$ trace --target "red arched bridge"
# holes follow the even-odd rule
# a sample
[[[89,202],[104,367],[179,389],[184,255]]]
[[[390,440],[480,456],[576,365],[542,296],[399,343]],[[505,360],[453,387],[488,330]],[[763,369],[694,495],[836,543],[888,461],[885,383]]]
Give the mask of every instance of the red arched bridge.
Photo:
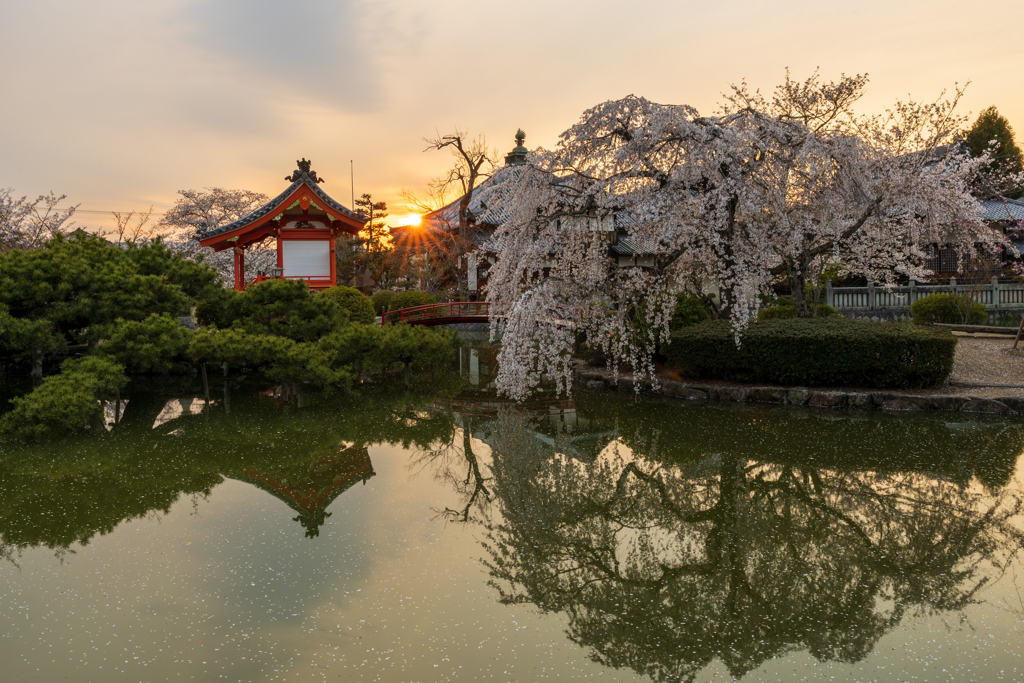
[[[431,326],[463,323],[488,322],[493,311],[497,313],[495,317],[500,318],[505,317],[498,308],[499,304],[488,302],[449,302],[405,308],[386,312],[382,318],[382,325],[402,323]],[[573,326],[571,317],[554,312],[551,318],[538,319],[536,323],[560,326]]]
[[[416,325],[439,325],[488,321],[491,307],[490,302],[451,302],[447,303],[431,304],[394,310],[383,313],[382,324],[406,323]]]

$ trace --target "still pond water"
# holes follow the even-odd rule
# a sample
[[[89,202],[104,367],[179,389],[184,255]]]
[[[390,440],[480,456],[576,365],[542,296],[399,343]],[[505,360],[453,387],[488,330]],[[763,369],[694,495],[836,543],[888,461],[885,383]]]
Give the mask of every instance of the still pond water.
[[[303,393],[294,397],[236,376],[216,388],[208,408],[192,380],[135,381],[122,406],[111,406],[93,435],[45,444],[0,446],[0,681],[429,681],[651,680],[660,681],[1024,681],[1024,584],[1021,452],[1024,448],[1024,421],[949,414],[898,415],[757,406],[722,406],[582,391],[568,401],[545,396],[512,411],[487,388],[486,362],[469,373],[407,393],[367,387],[357,399]]]

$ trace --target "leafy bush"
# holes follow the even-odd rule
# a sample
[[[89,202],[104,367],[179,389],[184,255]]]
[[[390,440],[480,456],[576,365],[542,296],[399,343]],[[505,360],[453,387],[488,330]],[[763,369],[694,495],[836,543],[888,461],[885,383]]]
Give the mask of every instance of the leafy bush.
[[[246,291],[223,290],[197,307],[197,318],[201,325],[214,325],[220,329],[237,328],[254,335],[268,334],[282,336],[298,341],[314,341],[346,324],[349,315],[334,297],[316,295],[309,292],[305,282],[290,280],[268,280],[250,287]]]
[[[60,374],[45,378],[41,384],[29,394],[12,399],[13,409],[0,418],[0,434],[20,438],[38,437],[53,431],[80,431],[88,428],[99,413],[99,399],[113,398],[114,392],[128,383],[122,367],[111,359],[95,357],[86,357],[80,359],[64,361]]]
[[[145,321],[117,321],[104,344],[100,347],[103,355],[112,356],[131,373],[167,372],[183,357],[188,343],[188,330],[180,325],[176,319],[168,315],[151,314]]]
[[[307,383],[319,387],[348,387],[351,381],[351,374],[348,368],[340,365],[327,347],[316,342],[298,342],[283,336],[263,334],[253,334],[236,327],[228,330],[202,329],[190,335],[187,354],[195,363],[227,363],[231,365],[247,364],[261,369],[266,377],[274,382]]]
[[[395,363],[403,363],[405,374],[405,387],[409,388],[409,373],[412,366],[424,369],[436,369],[444,366],[451,361],[460,342],[456,331],[445,329],[432,329],[422,326],[415,326],[404,324],[394,324],[383,327],[379,347],[370,355],[376,365],[385,370]]]
[[[391,302],[396,293],[392,290],[388,289],[384,289],[376,292],[370,297],[376,313],[379,315],[385,311],[390,309]]]
[[[949,331],[894,323],[876,323],[836,317],[820,319],[769,320],[752,324],[742,337],[742,346],[737,347],[733,329],[728,321],[712,321],[673,332],[671,344],[663,348],[668,366],[688,377],[812,386],[854,386],[880,388],[925,387],[941,383],[952,370],[956,339]]]
[[[698,324],[711,319],[711,315],[706,304],[702,298],[688,290],[677,293],[675,308],[670,323],[670,330],[674,331],[684,327]]]
[[[757,317],[758,321],[768,320],[791,319],[796,318],[794,305],[790,299],[782,298],[774,305],[760,310]],[[815,317],[821,318],[836,317],[840,316],[838,310],[826,304],[819,304],[817,310]]]
[[[393,310],[437,303],[437,299],[432,295],[428,293],[415,290],[410,290],[395,294],[390,303],[389,310]]]
[[[337,285],[321,292],[320,296],[333,298],[344,310],[348,311],[350,322],[371,324],[375,322],[375,308],[371,299],[355,288],[342,285]]]
[[[981,325],[986,323],[988,315],[984,306],[965,294],[958,295],[950,294],[932,294],[919,299],[911,305],[914,325],[930,325],[936,323]]]

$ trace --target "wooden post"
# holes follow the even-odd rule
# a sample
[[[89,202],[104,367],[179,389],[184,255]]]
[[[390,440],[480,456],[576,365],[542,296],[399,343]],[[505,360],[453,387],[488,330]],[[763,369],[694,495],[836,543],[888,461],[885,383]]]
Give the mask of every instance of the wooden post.
[[[826,304],[830,307],[835,307],[833,290],[832,287],[832,281],[830,277],[826,282]]]
[[[992,292],[991,305],[993,308],[997,308],[1001,302],[999,279],[998,276],[993,276],[991,283]]]
[[[1020,339],[1022,332],[1024,329],[1024,314],[1022,314],[1021,323],[1019,324],[1014,343],[1012,349],[1016,349]]]
[[[31,377],[35,385],[41,382],[43,374],[43,353],[41,349],[33,349],[32,354],[32,362]]]
[[[913,279],[909,279],[908,307],[913,305],[916,300],[916,281]]]
[[[870,281],[867,283],[868,293],[868,310],[874,310],[876,302],[875,296],[874,283]]]
[[[209,387],[207,374],[206,363],[204,362],[201,367],[201,374],[203,383],[204,395],[205,402],[208,407],[210,399],[209,394]]]

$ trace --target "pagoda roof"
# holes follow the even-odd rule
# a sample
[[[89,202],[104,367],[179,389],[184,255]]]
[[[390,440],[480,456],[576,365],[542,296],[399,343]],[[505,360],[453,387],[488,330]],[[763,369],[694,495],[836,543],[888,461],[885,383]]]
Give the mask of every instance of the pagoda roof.
[[[303,159],[297,161],[298,169],[284,179],[292,181],[290,185],[276,197],[247,215],[232,222],[215,228],[199,231],[196,236],[203,246],[209,246],[213,243],[222,241],[212,239],[217,237],[228,238],[233,233],[240,235],[259,227],[289,208],[306,192],[318,208],[322,209],[330,217],[341,221],[353,229],[361,229],[369,219],[365,214],[348,208],[332,198],[318,186],[324,181],[310,167],[311,161]]]

